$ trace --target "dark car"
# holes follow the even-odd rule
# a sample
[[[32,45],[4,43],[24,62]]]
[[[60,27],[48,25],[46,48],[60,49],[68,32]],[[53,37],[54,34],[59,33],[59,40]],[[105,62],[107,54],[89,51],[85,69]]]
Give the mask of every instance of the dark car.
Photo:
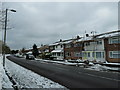
[[[35,60],[35,57],[31,54],[26,54],[26,59],[31,60]]]

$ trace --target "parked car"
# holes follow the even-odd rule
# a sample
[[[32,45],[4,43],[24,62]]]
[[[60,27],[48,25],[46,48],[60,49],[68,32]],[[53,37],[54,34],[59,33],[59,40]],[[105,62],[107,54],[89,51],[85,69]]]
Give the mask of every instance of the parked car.
[[[25,58],[23,56],[18,53],[13,56],[15,56],[19,58]]]
[[[35,57],[31,54],[26,54],[26,59],[31,60],[35,60]]]

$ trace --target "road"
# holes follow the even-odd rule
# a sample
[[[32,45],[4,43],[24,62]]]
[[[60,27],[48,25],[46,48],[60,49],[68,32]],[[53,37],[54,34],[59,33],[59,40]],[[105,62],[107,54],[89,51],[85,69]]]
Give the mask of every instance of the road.
[[[59,64],[49,63],[40,61],[28,60],[23,59],[12,56],[8,56],[7,58],[12,61],[20,65],[37,73],[38,74],[48,78],[66,87],[70,89],[75,88],[118,88],[119,86],[120,79],[119,75],[120,75],[119,73],[107,72],[102,72],[91,70],[85,69],[80,67],[70,66],[63,65]]]

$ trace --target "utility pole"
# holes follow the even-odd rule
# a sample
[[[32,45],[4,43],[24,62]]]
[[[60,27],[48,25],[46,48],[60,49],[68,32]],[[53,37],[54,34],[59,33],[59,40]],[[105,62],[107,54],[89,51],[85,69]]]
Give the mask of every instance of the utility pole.
[[[6,54],[5,50],[6,40],[6,34],[7,22],[7,13],[8,9],[6,9],[5,14],[5,28],[4,35],[4,39],[3,44],[4,42],[3,47],[3,67],[5,67],[5,52]]]
[[[10,9],[6,9],[5,12],[5,28],[4,35],[3,48],[3,66],[5,69],[5,57],[6,51],[5,53],[6,40],[6,35],[7,23],[7,16],[8,10],[13,11],[11,12],[16,12],[16,10]]]

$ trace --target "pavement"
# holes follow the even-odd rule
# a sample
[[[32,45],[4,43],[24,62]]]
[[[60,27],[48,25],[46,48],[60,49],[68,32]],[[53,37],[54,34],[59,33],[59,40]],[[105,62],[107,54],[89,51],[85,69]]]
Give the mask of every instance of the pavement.
[[[70,89],[77,88],[119,88],[120,78],[120,73],[104,72],[89,70],[85,69],[81,67],[67,66],[68,65],[56,64],[43,62],[37,61],[33,61],[32,59],[32,61],[20,58],[19,58],[12,56],[8,56],[7,58],[12,61],[28,69],[32,70],[32,71],[37,73],[38,74],[48,78]]]

